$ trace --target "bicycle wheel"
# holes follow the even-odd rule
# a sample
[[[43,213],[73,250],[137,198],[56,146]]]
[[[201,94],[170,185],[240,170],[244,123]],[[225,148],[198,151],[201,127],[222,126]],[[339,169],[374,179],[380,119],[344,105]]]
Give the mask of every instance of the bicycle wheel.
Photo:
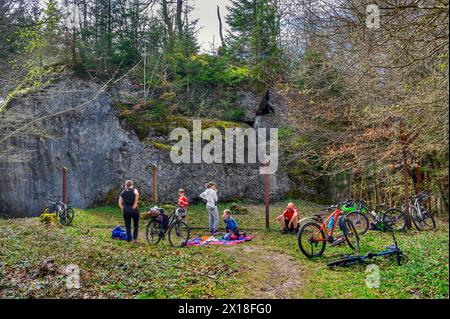
[[[64,209],[59,213],[60,223],[65,226],[69,226],[72,222],[74,217],[74,209],[72,208],[68,208]]]
[[[302,225],[298,233],[298,244],[301,251],[305,256],[309,258],[318,257],[322,255],[325,249],[326,245],[326,237],[324,232],[320,225],[321,224],[311,221]]]
[[[360,212],[356,211],[346,215],[348,219],[352,221],[359,235],[363,235],[364,234],[368,231],[369,227],[369,221],[367,217],[367,216]]]
[[[422,218],[419,213],[416,207],[414,206],[409,206],[409,211],[411,218],[412,221],[417,230],[420,231],[422,230]]]
[[[163,228],[161,223],[154,219],[151,219],[148,224],[146,230],[146,239],[149,245],[154,245],[158,244],[161,239],[164,232]]]
[[[434,217],[427,211],[423,211],[423,220],[422,218],[423,225],[422,229],[435,229],[436,227],[436,223]]]
[[[397,208],[391,208],[382,214],[382,223],[394,231],[398,231],[402,232],[406,230],[408,226],[407,217],[404,212]]]
[[[351,220],[350,220],[346,218],[345,223],[345,229],[343,230],[344,236],[350,248],[358,250],[359,248],[359,236],[356,229]]]
[[[181,221],[177,221],[171,225],[168,232],[168,236],[170,244],[174,247],[184,247],[189,239],[190,235],[190,231],[189,227],[185,222]]]

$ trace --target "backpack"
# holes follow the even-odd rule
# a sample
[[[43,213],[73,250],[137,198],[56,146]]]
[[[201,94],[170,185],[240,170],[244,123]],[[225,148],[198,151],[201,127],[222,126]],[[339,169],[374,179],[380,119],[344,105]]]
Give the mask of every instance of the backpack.
[[[127,239],[126,231],[121,228],[120,226],[116,226],[112,231],[112,239],[125,240]]]

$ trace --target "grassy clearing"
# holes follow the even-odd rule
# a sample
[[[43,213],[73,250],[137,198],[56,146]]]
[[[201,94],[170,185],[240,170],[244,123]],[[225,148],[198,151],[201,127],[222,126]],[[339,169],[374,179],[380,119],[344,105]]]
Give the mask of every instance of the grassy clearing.
[[[115,225],[123,224],[120,211],[113,207],[101,207],[83,211],[77,210],[74,225],[65,228],[40,224],[37,218],[8,220],[0,218],[0,297],[5,298],[179,298],[263,297],[324,298],[448,298],[448,249],[449,245],[448,222],[440,221],[438,230],[431,232],[420,232],[412,231],[398,236],[399,245],[408,257],[406,263],[398,267],[393,260],[383,258],[371,261],[380,268],[380,289],[367,288],[366,283],[366,265],[330,270],[326,267],[326,262],[351,252],[347,246],[327,248],[324,257],[310,261],[299,252],[295,235],[280,235],[274,216],[288,203],[284,201],[271,205],[271,230],[265,230],[264,206],[260,204],[246,204],[250,214],[235,216],[242,229],[251,228],[256,238],[251,242],[235,247],[212,247],[172,249],[166,241],[155,247],[148,246],[144,239],[145,221],[141,221],[140,244],[134,245],[110,239],[110,232]],[[362,237],[362,253],[381,250],[392,242],[390,235],[377,232],[370,232]],[[65,266],[75,264],[81,268],[82,288],[78,290],[68,290],[65,285],[66,281]],[[208,227],[208,216],[203,205],[190,206],[188,221],[192,227]],[[311,215],[320,209],[320,205],[303,201],[296,202],[303,216]],[[55,269],[48,269],[42,262],[49,257],[54,257]],[[204,235],[207,230],[195,229],[193,235]],[[219,204],[220,212],[230,204]]]

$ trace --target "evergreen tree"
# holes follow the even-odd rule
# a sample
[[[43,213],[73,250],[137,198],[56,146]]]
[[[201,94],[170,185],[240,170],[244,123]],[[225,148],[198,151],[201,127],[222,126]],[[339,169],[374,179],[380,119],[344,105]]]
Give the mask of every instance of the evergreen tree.
[[[280,50],[278,44],[278,39],[280,26],[278,10],[275,2],[268,0],[232,0],[231,5],[227,8],[229,12],[226,19],[230,29],[228,42],[229,54],[235,59],[248,64],[252,67],[253,71],[252,73],[255,80],[266,87],[268,83],[279,70],[280,58]]]

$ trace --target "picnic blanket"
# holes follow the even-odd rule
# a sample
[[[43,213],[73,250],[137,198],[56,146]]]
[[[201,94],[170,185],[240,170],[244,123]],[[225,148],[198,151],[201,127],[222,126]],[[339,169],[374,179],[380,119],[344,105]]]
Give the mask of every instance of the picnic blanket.
[[[223,236],[217,238],[213,236],[204,236],[200,237],[196,237],[189,240],[186,244],[186,246],[195,246],[216,245],[237,245],[237,244],[252,240],[255,236],[242,236],[238,238],[226,239],[222,237]]]

